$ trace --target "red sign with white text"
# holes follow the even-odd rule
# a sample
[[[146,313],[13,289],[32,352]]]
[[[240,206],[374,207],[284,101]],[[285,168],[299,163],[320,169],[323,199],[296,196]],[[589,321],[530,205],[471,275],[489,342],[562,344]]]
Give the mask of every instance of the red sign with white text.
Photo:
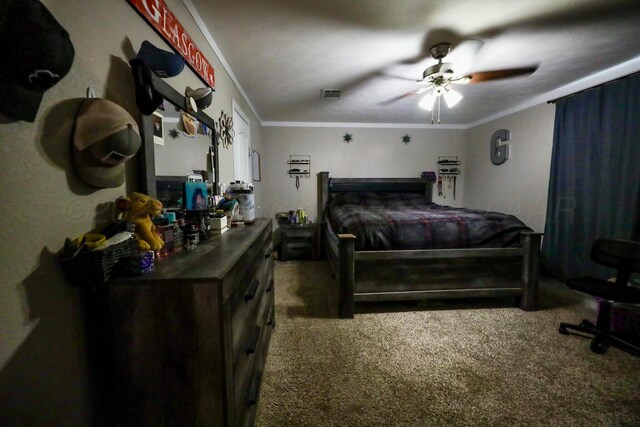
[[[164,0],[127,0],[148,22],[185,60],[207,85],[214,89],[215,87],[214,69],[205,57],[201,50],[198,48],[177,19],[168,8]]]

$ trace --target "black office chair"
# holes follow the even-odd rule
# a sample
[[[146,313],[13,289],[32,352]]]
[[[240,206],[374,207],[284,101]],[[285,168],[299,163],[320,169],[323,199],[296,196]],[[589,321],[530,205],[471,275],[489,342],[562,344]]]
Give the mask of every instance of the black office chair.
[[[574,289],[601,299],[596,325],[585,319],[578,325],[560,323],[559,332],[566,335],[572,330],[593,335],[590,347],[593,352],[602,354],[612,345],[640,357],[640,348],[618,337],[611,335],[610,330],[611,307],[614,302],[635,304],[640,303],[640,287],[629,286],[630,275],[635,272],[640,272],[640,242],[623,240],[599,239],[594,242],[591,252],[591,258],[594,262],[617,269],[616,282],[613,282],[594,277],[580,277],[569,279],[565,282],[569,288]]]

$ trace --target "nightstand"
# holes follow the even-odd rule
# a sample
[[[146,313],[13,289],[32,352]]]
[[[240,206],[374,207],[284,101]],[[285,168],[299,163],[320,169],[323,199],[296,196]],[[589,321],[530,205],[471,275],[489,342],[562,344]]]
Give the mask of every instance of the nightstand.
[[[279,258],[284,261],[294,259],[311,259],[315,260],[317,256],[318,238],[318,229],[316,224],[285,224],[279,225],[280,235]]]

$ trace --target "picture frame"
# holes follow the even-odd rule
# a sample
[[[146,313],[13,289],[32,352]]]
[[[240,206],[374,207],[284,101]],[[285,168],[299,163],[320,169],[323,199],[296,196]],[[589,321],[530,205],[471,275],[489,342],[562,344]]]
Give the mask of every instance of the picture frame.
[[[153,140],[156,145],[164,146],[164,130],[163,115],[158,112],[159,111],[154,111],[151,116],[153,128]]]
[[[207,209],[208,194],[206,184],[205,182],[184,182],[184,206],[187,211],[199,211]]]
[[[257,181],[257,182],[261,181],[261,174],[260,155],[257,151],[253,150],[252,151],[252,175],[253,181]]]

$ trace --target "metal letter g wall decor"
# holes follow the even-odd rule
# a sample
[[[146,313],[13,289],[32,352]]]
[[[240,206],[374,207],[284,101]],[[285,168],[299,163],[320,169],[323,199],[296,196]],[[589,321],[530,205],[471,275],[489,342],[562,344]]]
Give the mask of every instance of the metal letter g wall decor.
[[[501,142],[508,141],[510,138],[510,131],[505,129],[500,129],[492,134],[490,145],[490,156],[492,163],[496,165],[500,165],[504,163],[508,160],[509,154],[509,144],[504,144],[500,145]]]

